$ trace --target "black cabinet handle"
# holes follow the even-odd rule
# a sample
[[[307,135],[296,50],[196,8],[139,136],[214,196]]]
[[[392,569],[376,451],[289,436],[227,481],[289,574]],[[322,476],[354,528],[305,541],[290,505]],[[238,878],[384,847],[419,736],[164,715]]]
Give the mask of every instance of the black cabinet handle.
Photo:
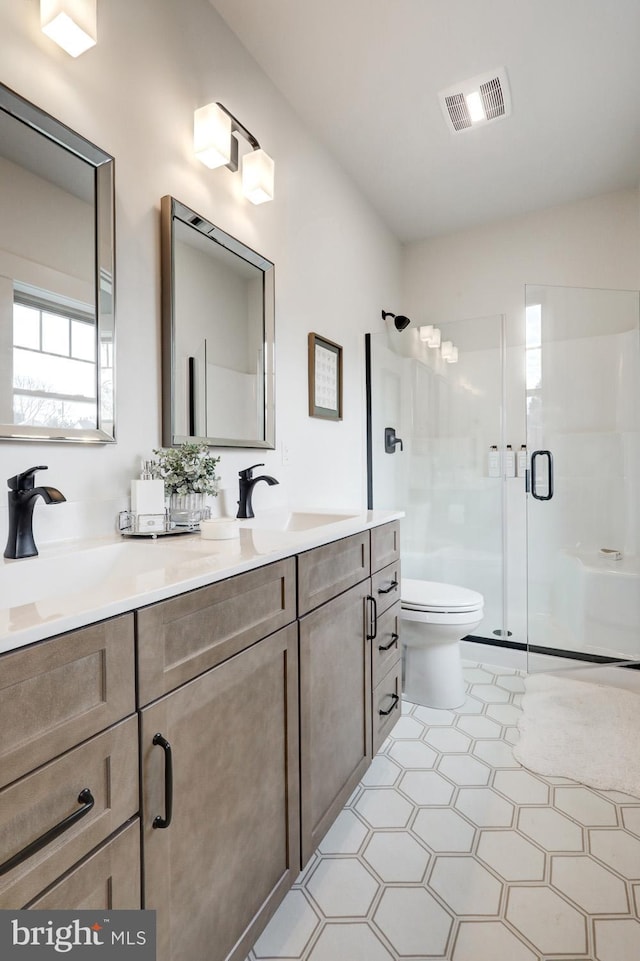
[[[371,625],[372,633],[367,634],[367,640],[372,640],[376,638],[377,634],[377,604],[375,598],[368,594],[367,599],[371,605]]]
[[[93,808],[95,801],[90,789],[85,788],[80,793],[77,800],[83,806],[69,815],[41,836],[29,844],[17,854],[5,861],[0,867],[0,876],[5,874],[40,850],[79,821]]]
[[[388,650],[395,645],[396,645],[399,639],[399,635],[393,632],[391,636],[391,641],[386,645],[379,645],[377,649],[381,652],[384,652]]]
[[[379,715],[383,716],[387,716],[391,714],[398,704],[400,699],[398,694],[395,693],[391,695],[392,701],[390,708],[386,710],[379,709]]]
[[[398,583],[397,579],[394,579],[387,588],[378,588],[378,594],[387,594],[394,590],[398,588]]]
[[[173,776],[172,753],[169,741],[160,733],[156,733],[153,738],[152,744],[161,746],[164,752],[165,766],[165,818],[157,814],[152,823],[152,828],[157,829],[164,829],[169,827],[172,819],[173,797]]]

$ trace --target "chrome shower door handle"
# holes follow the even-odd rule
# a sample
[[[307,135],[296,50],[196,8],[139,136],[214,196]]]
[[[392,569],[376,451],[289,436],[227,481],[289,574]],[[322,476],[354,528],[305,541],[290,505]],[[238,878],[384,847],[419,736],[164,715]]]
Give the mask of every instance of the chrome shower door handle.
[[[550,450],[537,450],[531,453],[530,472],[530,492],[535,499],[542,501],[547,501],[551,500],[554,494],[554,472],[553,457]],[[538,493],[538,478],[536,468],[538,458],[546,458],[547,462],[547,492],[544,494]]]

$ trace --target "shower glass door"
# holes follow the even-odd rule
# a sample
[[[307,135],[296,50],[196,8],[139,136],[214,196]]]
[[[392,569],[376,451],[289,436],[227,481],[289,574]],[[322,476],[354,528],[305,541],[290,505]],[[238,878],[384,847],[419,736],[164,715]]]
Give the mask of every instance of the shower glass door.
[[[525,359],[528,466],[527,477],[527,606],[528,670],[556,670],[559,661],[544,655],[547,650],[583,658],[640,661],[640,570],[638,556],[640,544],[640,438],[639,429],[640,391],[639,292],[535,286],[527,286]]]
[[[457,349],[456,359],[448,362],[441,346],[431,347],[421,339],[415,326],[400,332],[393,330],[367,335],[369,400],[369,506],[404,510],[405,516],[401,523],[403,574],[408,577],[451,583],[481,592],[485,600],[485,617],[473,635],[493,640],[505,637],[506,571],[504,560],[504,479],[489,468],[489,448],[503,446],[504,335],[502,315],[441,323],[441,343],[451,342]],[[389,428],[403,444],[385,444]]]

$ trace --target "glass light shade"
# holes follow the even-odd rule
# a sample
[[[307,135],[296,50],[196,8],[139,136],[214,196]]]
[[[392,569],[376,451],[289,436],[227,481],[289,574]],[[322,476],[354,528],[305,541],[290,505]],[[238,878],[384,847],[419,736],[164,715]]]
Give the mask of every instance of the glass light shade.
[[[228,164],[231,158],[231,117],[227,114],[215,103],[211,103],[195,110],[194,115],[194,151],[197,158],[210,169]]]
[[[40,0],[40,15],[42,31],[68,53],[75,58],[96,44],[97,38],[97,0]]]
[[[434,327],[432,331],[432,335],[427,341],[428,346],[432,348],[436,348],[440,347],[441,341],[441,333],[440,329]]]
[[[448,363],[458,363],[458,348],[455,346],[453,346],[449,356],[445,358]]]
[[[432,324],[427,326],[420,326],[419,331],[419,339],[423,342],[429,343],[429,340],[433,337],[433,333],[434,329]]]
[[[274,193],[274,161],[264,150],[258,149],[244,155],[242,163],[242,186],[244,195],[254,204],[260,204],[273,199]]]
[[[453,343],[450,341],[446,341],[442,343],[441,350],[441,355],[443,360],[449,360],[452,355],[453,347]]]

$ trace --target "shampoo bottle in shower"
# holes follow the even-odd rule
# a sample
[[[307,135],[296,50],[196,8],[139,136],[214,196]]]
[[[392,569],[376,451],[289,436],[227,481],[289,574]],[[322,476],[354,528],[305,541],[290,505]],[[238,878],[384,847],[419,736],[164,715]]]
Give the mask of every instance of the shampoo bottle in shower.
[[[504,472],[506,477],[515,477],[516,470],[515,469],[515,453],[513,450],[512,445],[508,444],[504,452]]]
[[[497,446],[498,445],[493,445],[489,448],[488,457],[488,477],[501,477],[500,453]]]
[[[527,467],[527,445],[522,444],[517,454],[516,472],[518,477],[525,478]]]

